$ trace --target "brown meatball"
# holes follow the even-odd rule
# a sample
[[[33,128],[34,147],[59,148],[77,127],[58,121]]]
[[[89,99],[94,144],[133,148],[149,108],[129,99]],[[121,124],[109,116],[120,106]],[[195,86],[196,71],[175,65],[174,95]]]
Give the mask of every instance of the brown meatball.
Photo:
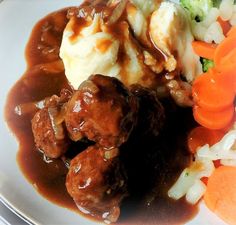
[[[32,129],[35,143],[37,148],[44,153],[47,157],[54,158],[58,158],[64,154],[68,148],[70,141],[68,137],[66,129],[64,123],[63,109],[64,103],[69,99],[67,91],[63,91],[61,97],[55,95],[45,101],[45,107],[37,112],[31,121],[32,125]]]
[[[122,200],[126,194],[126,176],[120,163],[118,157],[111,158],[105,159],[106,151],[103,150],[96,145],[95,146],[91,146],[81,153],[79,153],[76,157],[72,159],[66,181],[67,192],[71,195],[75,202],[78,207],[82,212],[87,213],[105,221],[114,222],[118,219],[120,212],[119,206]],[[115,149],[111,150],[117,152],[117,149]]]
[[[138,99],[139,106],[138,115],[138,120],[137,125],[135,129],[134,135],[138,136],[140,135],[143,137],[148,137],[158,136],[164,124],[165,118],[164,108],[158,99],[156,92],[148,88],[143,87],[139,85],[131,85],[130,90],[134,96]]]
[[[132,130],[136,120],[137,101],[118,79],[106,76],[98,75],[92,75],[87,81],[83,82],[68,103],[67,107],[67,111],[65,119],[67,128],[69,132],[71,139],[75,141],[79,140],[83,137],[86,137],[91,140],[106,148],[117,147],[119,146],[127,140]]]

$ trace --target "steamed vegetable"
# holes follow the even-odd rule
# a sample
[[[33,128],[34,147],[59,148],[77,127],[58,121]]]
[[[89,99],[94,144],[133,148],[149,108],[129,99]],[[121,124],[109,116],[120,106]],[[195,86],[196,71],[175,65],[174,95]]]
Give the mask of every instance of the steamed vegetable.
[[[213,7],[217,7],[218,8],[219,7],[222,0],[213,0]]]
[[[222,1],[223,0],[180,0],[180,2],[181,6],[187,9],[190,13],[192,19],[198,21],[203,21],[208,14],[210,10],[210,9],[214,7],[219,8]],[[236,4],[236,0],[234,0],[234,4]]]
[[[211,176],[208,181],[208,183],[206,191],[204,198],[206,204],[210,210],[211,210],[215,213],[226,222],[231,225],[235,225],[236,221],[236,181],[235,183],[236,177],[236,167],[222,166],[218,168],[217,168]]]
[[[203,145],[208,144],[211,146],[218,142],[223,138],[224,134],[224,132],[219,130],[211,130],[201,126],[198,126],[192,130],[188,136],[188,147],[190,152],[194,154],[196,153],[198,147],[201,146],[205,146]]]
[[[222,29],[224,35],[226,35],[229,31],[231,28],[231,23],[230,25],[229,21],[227,21],[223,20],[220,16],[219,18],[218,16],[217,21],[220,25]]]
[[[201,21],[205,18],[209,11],[213,6],[214,5],[213,2],[215,1],[211,0],[180,0],[180,4],[190,12],[191,18],[197,20],[197,21]]]
[[[198,123],[203,125],[205,127],[214,130],[222,129],[229,125],[232,121],[234,114],[234,108],[232,107],[227,107],[226,109],[219,111],[213,112],[215,111],[210,111],[198,106],[194,106],[193,113],[195,119]]]
[[[226,36],[229,37],[227,36],[235,37],[236,35],[236,26],[235,26],[233,27],[229,30],[229,31]]]
[[[232,80],[230,79],[226,79],[227,75],[223,76],[216,74],[217,72],[216,71],[211,69],[211,70],[206,73],[199,76],[194,83],[193,88],[193,97],[195,102],[199,106],[207,110],[212,111],[214,112],[223,110],[228,107],[232,105],[232,103],[234,100],[235,95],[234,91],[230,88]]]
[[[203,72],[207,72],[210,68],[214,67],[214,61],[212,60],[207,59],[203,58],[202,59],[201,61],[202,63]]]
[[[203,126],[210,129],[223,129],[231,124],[233,120],[235,113],[234,98],[235,100],[236,88],[236,42],[235,27],[233,27],[228,33],[226,38],[218,45],[214,51],[213,55],[214,61],[215,66],[211,69],[199,76],[197,78],[194,82],[192,92],[195,104],[193,108],[194,117],[197,122]],[[194,51],[201,56],[202,51]],[[212,55],[209,56],[212,58]]]
[[[212,1],[213,3],[214,8],[215,7],[219,7],[222,1],[223,0],[214,0]],[[234,0],[234,4],[236,4],[236,0]]]
[[[216,44],[208,43],[201,41],[193,41],[192,43],[192,47],[194,51],[198,56],[202,57],[201,60],[203,72],[207,72],[208,70],[214,66],[214,62],[213,61],[215,50],[217,46]]]
[[[195,53],[201,57],[208,59],[213,59],[214,57],[214,53],[217,45],[216,44],[208,43],[201,41],[193,41],[192,43],[192,47]]]

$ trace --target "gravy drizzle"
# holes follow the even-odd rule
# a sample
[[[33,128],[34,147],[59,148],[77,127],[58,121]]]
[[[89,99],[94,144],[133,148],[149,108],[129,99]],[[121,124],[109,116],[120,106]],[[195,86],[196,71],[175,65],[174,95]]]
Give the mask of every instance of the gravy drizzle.
[[[24,114],[19,113],[19,105],[26,104],[39,101],[54,94],[59,94],[62,88],[72,89],[66,79],[63,66],[58,54],[62,37],[63,31],[68,21],[67,14],[78,8],[67,8],[50,14],[38,22],[34,28],[26,48],[26,58],[28,67],[25,73],[17,82],[11,90],[8,96],[5,111],[6,120],[9,126],[19,141],[19,150],[17,156],[17,161],[23,173],[28,180],[40,194],[49,200],[63,207],[79,212],[73,201],[66,190],[65,184],[65,180],[68,169],[62,160],[51,160],[47,159],[37,150],[35,146],[31,129],[31,120],[35,113],[36,107],[32,107]],[[137,156],[132,156],[132,161],[139,160],[140,154],[144,154],[143,161],[138,170],[140,181],[140,185],[122,205],[121,212],[121,217],[117,223],[121,225],[132,224],[181,224],[186,222],[192,218],[197,212],[198,208],[188,205],[183,199],[179,201],[174,201],[167,198],[166,193],[169,188],[177,178],[182,169],[189,163],[189,156],[187,152],[186,141],[187,135],[190,129],[195,125],[193,121],[191,109],[177,107],[175,104],[168,99],[163,101],[167,114],[167,122],[165,128],[156,145],[147,150],[150,146],[144,144],[137,149]],[[70,148],[78,152],[86,147],[82,144],[78,144]],[[145,169],[146,164],[153,166],[153,169]],[[104,48],[105,43],[100,43],[101,47]],[[149,191],[141,193],[144,189]],[[135,166],[132,162],[130,166]],[[149,178],[142,180],[145,177]]]

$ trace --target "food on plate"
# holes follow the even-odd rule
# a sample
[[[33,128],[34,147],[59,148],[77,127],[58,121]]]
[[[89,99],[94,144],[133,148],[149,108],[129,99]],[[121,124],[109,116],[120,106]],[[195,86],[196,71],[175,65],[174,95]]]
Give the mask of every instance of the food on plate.
[[[61,96],[59,97],[55,95],[46,100],[45,99],[44,107],[37,112],[34,116],[32,120],[32,129],[34,136],[34,140],[36,145],[38,149],[44,153],[47,157],[54,158],[58,158],[62,156],[67,150],[69,146],[70,142],[65,126],[64,121],[65,104],[70,97],[71,93],[68,93],[68,90],[62,90]]]
[[[48,15],[35,26],[26,49],[28,68],[25,74],[14,86],[9,95],[6,107],[6,120],[20,141],[18,159],[21,169],[37,190],[47,198],[61,205],[106,223],[149,224],[156,220],[158,224],[185,223],[197,212],[197,204],[203,197],[207,206],[225,221],[233,225],[236,221],[233,213],[235,187],[231,182],[236,164],[235,141],[236,143],[235,124],[236,64],[235,5],[233,0],[214,1],[206,0],[197,1],[181,0],[179,5],[169,1],[153,0],[86,0],[80,6],[66,8]],[[229,191],[223,198],[226,187]],[[222,208],[225,203],[231,207]],[[219,182],[220,189],[215,188]],[[227,180],[222,180],[223,175]]]
[[[210,146],[216,143],[221,140],[225,133],[221,130],[211,130],[201,126],[198,126],[192,130],[188,136],[188,147],[191,153],[196,153],[198,147],[207,144],[211,145]]]
[[[236,15],[235,4],[233,0],[214,1],[208,0],[197,1],[181,0],[180,2],[183,6],[183,7],[187,8],[192,16],[192,23],[191,21],[194,36],[196,40],[200,40],[209,43],[213,42],[218,44],[224,39],[226,34],[230,27],[236,25],[235,21]]]
[[[85,138],[96,143],[75,156],[69,163],[69,169],[66,181],[66,185],[68,192],[71,196],[80,210],[84,213],[94,215],[99,219],[109,222],[116,222],[120,214],[120,204],[123,198],[128,195],[126,173],[119,158],[120,152],[119,147],[128,141],[130,135],[136,138],[140,135],[139,139],[157,137],[161,131],[163,126],[165,113],[162,105],[159,101],[155,92],[139,85],[133,85],[129,91],[117,78],[100,75],[92,75],[79,86],[78,90],[71,92],[65,89],[62,90],[60,97],[54,95],[45,101],[43,108],[36,112],[32,120],[32,128],[34,139],[36,146],[46,157],[53,158],[61,158],[70,148],[71,142],[78,142]]]
[[[194,54],[191,45],[194,39],[188,17],[188,15],[184,9],[178,5],[173,3],[167,2],[163,2],[160,6],[158,10],[154,11],[151,17],[150,22],[150,36],[156,46],[164,53],[166,58],[165,66],[166,70],[170,72],[177,69],[182,73],[189,82],[192,82],[197,75],[202,71],[200,62],[198,56]]]
[[[137,85],[132,85],[130,88],[131,93],[137,98],[138,104],[138,119],[134,134],[137,138],[140,135],[148,137],[157,137],[159,134],[164,124],[165,118],[165,114],[164,109],[161,103],[158,99],[158,97],[155,91],[149,89],[141,86],[142,85],[135,84]]]
[[[106,157],[106,150],[98,146],[91,146],[72,159],[66,181],[66,186],[68,191],[81,211],[85,213],[89,213],[94,214],[102,220],[109,222],[116,222],[120,214],[120,209],[119,207],[122,200],[127,194],[127,180],[125,172],[119,159],[115,153],[113,157]],[[113,149],[115,152],[120,151],[117,149]]]
[[[226,222],[231,225],[235,224],[236,219],[235,216],[235,185],[236,167],[228,166],[220,166],[222,167],[217,168],[209,179],[206,192],[204,198],[206,205],[215,213]]]
[[[69,101],[66,107],[65,122],[67,129],[72,140],[77,141],[85,137],[92,141],[99,143],[102,147],[107,148],[118,147],[125,142],[126,142],[135,125],[138,105],[137,101],[129,91],[118,79],[100,75],[93,75],[83,82],[75,92]]]
[[[140,1],[129,1],[125,4],[126,1],[108,1],[100,2],[100,8],[96,8],[92,11],[93,3],[90,5],[85,3],[70,15],[70,19],[64,31],[62,42],[60,49],[60,55],[65,66],[65,73],[70,83],[76,90],[80,84],[92,74],[99,74],[106,75],[118,78],[127,86],[138,83],[147,87],[155,87],[160,83],[160,79],[166,79],[156,75],[165,71],[169,72],[171,78],[167,81],[174,80],[181,84],[177,90],[167,85],[168,81],[161,90],[171,89],[170,93],[174,96],[179,105],[191,105],[190,94],[187,83],[180,79],[180,73],[190,82],[202,71],[199,57],[193,53],[191,46],[193,39],[187,13],[179,6],[173,3],[152,0],[145,4]],[[104,8],[108,8],[103,12],[99,12]],[[116,18],[111,24],[110,19]],[[110,11],[114,6],[116,10]],[[180,28],[176,29],[177,24]]]
[[[209,46],[209,44],[204,42],[205,47],[208,45],[208,49],[211,48],[211,51],[208,51],[208,56],[205,54],[205,58],[213,60],[214,65],[206,72],[200,76],[194,81],[192,90],[193,94],[193,98],[195,103],[194,110],[194,116],[197,121],[204,126],[211,129],[222,129],[231,123],[234,118],[235,111],[235,107],[234,103],[236,87],[236,78],[234,72],[236,68],[236,64],[233,55],[235,51],[234,47],[236,39],[234,35],[228,35],[221,43],[216,46]],[[196,53],[200,53],[202,57],[204,57],[201,53],[204,50],[199,47],[203,44],[195,44],[200,42],[196,42],[192,44],[195,45]],[[208,92],[204,91],[208,89]]]
[[[234,185],[229,182],[234,177],[230,175],[231,168],[224,166],[236,166],[235,159],[236,158],[235,149],[236,138],[235,133],[235,106],[236,76],[235,71],[236,67],[235,60],[234,48],[236,40],[234,33],[235,27],[233,21],[235,2],[226,0],[221,2],[218,6],[219,8],[212,7],[208,8],[209,14],[196,18],[202,22],[191,22],[194,29],[198,26],[203,27],[209,26],[204,38],[199,37],[199,35],[195,35],[197,40],[191,44],[195,53],[202,57],[203,69],[204,73],[198,76],[194,81],[192,87],[192,91],[194,104],[193,109],[193,114],[196,121],[204,127],[197,127],[190,133],[188,143],[190,150],[194,155],[194,159],[192,163],[189,167],[185,168],[176,182],[168,192],[171,197],[177,199],[185,195],[188,202],[195,204],[205,194],[204,198],[208,207],[229,224],[235,224],[235,218],[232,212],[235,202],[231,199],[234,199],[234,194],[230,192],[231,189],[235,191]],[[190,1],[181,1],[185,7],[193,6]],[[215,29],[212,37],[210,40],[207,35]],[[229,194],[224,197],[223,191],[229,190]],[[195,10],[190,7],[189,10],[193,12]],[[230,207],[225,208],[226,205],[230,205]],[[226,9],[229,9],[226,16]],[[200,139],[200,135],[205,136]],[[228,199],[232,200],[227,203]],[[232,171],[236,168],[232,167]],[[230,171],[228,175],[226,171]],[[227,177],[230,177],[227,182]],[[226,179],[223,179],[224,175]]]

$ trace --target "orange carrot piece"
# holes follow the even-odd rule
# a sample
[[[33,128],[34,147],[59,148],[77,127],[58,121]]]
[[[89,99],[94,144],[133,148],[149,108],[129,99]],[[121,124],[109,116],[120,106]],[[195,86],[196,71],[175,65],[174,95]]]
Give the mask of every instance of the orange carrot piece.
[[[214,60],[216,66],[220,66],[222,63],[222,59],[227,56],[230,52],[236,48],[236,36],[230,36],[226,38],[218,45],[218,46],[215,51]]]
[[[195,103],[201,107],[209,111],[223,110],[224,109],[232,105],[233,100],[234,102],[235,95],[234,91],[232,89],[232,84],[231,80],[227,80],[226,74],[225,76],[217,75],[216,72],[211,72],[212,70],[208,73],[199,76],[193,84],[192,91],[192,93]]]
[[[188,147],[190,151],[190,152],[194,154],[196,152],[197,148],[206,144],[208,144],[211,146],[221,140],[225,133],[223,131],[219,130],[211,130],[201,126],[198,126],[192,130],[188,136]]]
[[[202,177],[201,180],[206,186],[208,182],[208,177]]]
[[[227,90],[232,90],[235,95],[236,93],[236,60],[235,63],[229,62],[231,63],[221,65],[217,67],[217,78],[223,85]],[[235,53],[236,55],[236,50]]]
[[[204,196],[204,199],[206,204],[209,209],[215,213],[222,219],[227,223],[230,225],[235,225],[236,223],[236,171],[236,167],[225,166],[221,166],[215,170],[208,180],[206,192]]]
[[[219,166],[223,166],[222,165],[220,161],[222,160],[215,160],[213,161],[215,168],[221,167]],[[231,125],[231,127],[232,127],[232,126]]]
[[[223,129],[232,122],[232,120],[234,116],[234,107],[233,105],[223,110],[219,111],[207,111],[207,110],[196,105],[193,108],[193,115],[195,120],[201,125],[209,129],[216,130]]]
[[[228,67],[230,65],[234,66],[236,70],[236,48],[234,49],[232,49],[226,56],[222,57],[219,67],[220,66]],[[235,40],[236,42],[236,37]]]
[[[236,26],[235,26],[233,27],[232,27],[226,35],[227,37],[231,37],[236,36]]]
[[[217,46],[216,44],[208,43],[201,41],[193,41],[192,43],[192,47],[195,53],[199,56],[207,59],[211,59],[211,61],[214,57],[214,54]]]
[[[217,21],[220,25],[222,29],[224,35],[226,35],[229,31],[231,28],[231,23],[230,25],[229,21],[225,21],[220,18],[222,17],[218,17],[217,20]]]
[[[193,108],[193,112],[195,120],[200,124],[205,127],[211,129],[223,129],[228,127],[232,122],[235,112],[234,102],[236,91],[236,28],[234,27],[227,33],[227,37],[216,47],[212,46],[206,43],[197,41],[192,43],[193,48],[196,53],[200,56],[211,59],[212,54],[215,66],[207,72],[197,78],[194,82],[192,88],[192,93],[195,104]],[[224,21],[219,21],[225,26]],[[224,27],[225,31],[226,33],[226,27]]]

